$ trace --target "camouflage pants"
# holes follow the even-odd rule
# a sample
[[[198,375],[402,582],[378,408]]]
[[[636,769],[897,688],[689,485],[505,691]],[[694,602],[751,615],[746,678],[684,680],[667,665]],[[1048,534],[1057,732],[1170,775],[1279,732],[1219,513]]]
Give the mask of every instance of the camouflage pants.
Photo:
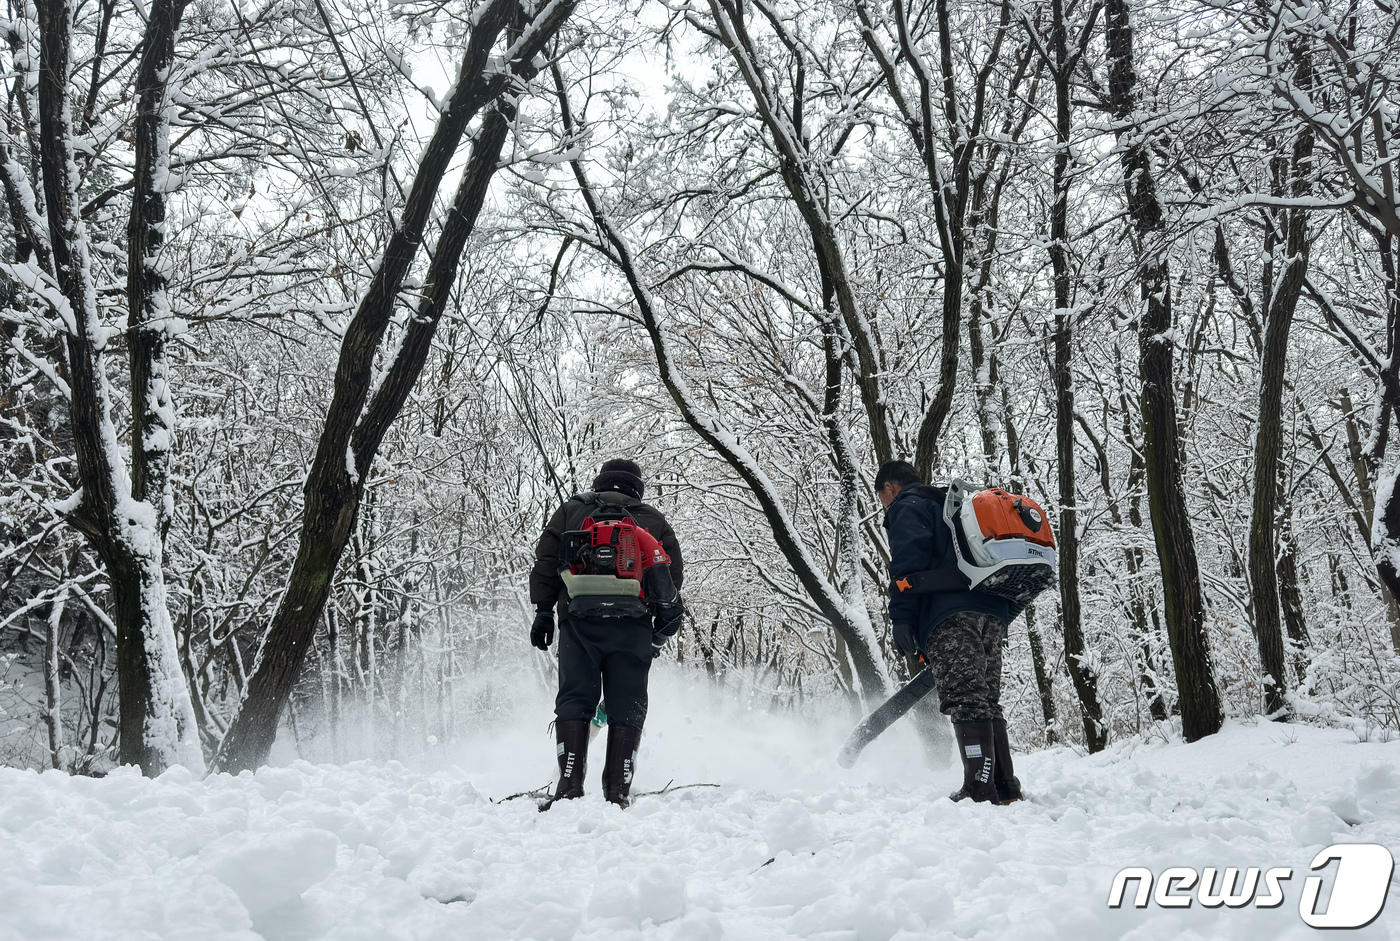
[[[969,612],[958,612],[935,624],[925,641],[924,648],[936,680],[942,711],[954,722],[983,721],[1003,718],[1000,705],[1002,641],[1004,626],[999,619],[989,615]]]

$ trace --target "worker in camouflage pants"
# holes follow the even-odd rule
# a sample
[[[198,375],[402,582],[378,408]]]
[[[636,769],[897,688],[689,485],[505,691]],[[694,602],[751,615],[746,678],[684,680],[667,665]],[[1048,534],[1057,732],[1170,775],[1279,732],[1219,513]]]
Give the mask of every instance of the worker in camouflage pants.
[[[1003,719],[999,701],[1003,628],[1002,622],[992,615],[968,611],[960,611],[949,615],[932,627],[925,640],[924,650],[935,676],[943,710],[953,722],[988,722]]]
[[[874,485],[884,508],[890,555],[890,614],[895,649],[907,656],[920,656],[931,665],[941,699],[941,709],[951,719],[964,771],[963,786],[949,797],[1002,804],[1021,799],[1020,781],[1014,776],[1008,737],[999,702],[1002,638],[1012,614],[1007,598],[980,591],[953,588],[912,594],[898,589],[898,580],[957,567],[951,533],[942,519],[947,490],[925,485],[908,462],[891,460],[880,467]]]

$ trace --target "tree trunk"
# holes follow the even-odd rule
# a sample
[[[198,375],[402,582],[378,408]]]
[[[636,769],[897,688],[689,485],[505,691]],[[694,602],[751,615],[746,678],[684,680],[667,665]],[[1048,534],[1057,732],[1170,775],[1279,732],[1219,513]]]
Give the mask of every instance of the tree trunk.
[[[1278,570],[1279,592],[1287,635],[1294,652],[1295,670],[1300,681],[1305,676],[1308,660],[1307,650],[1309,639],[1297,565],[1297,548],[1291,520],[1291,501],[1284,500],[1280,512]]]
[[[69,590],[63,586],[50,604],[50,610],[46,625],[44,665],[45,706],[44,715],[48,739],[51,768],[62,770],[63,766],[62,752],[64,744],[64,733],[63,729],[60,660],[61,622]]]
[[[38,88],[40,161],[54,272],[64,303],[58,317],[66,327],[65,343],[71,395],[70,413],[81,498],[67,519],[88,538],[103,561],[110,580],[117,637],[117,670],[120,694],[118,761],[137,765],[150,776],[176,763],[202,774],[204,767],[196,720],[170,620],[163,577],[159,511],[147,500],[134,499],[126,468],[119,463],[120,439],[111,418],[111,395],[98,338],[104,335],[92,276],[88,236],[80,214],[67,83],[73,12],[67,0],[44,0],[39,5],[41,63]]]
[[[1058,741],[1057,714],[1053,693],[1052,679],[1046,668],[1046,663],[1040,634],[1036,626],[1036,607],[1032,605],[1026,608],[1025,617],[1038,693],[1048,743],[1053,744]]]
[[[1051,745],[1059,740],[1056,707],[1053,694],[1053,679],[1047,668],[1042,639],[1036,624],[1036,606],[1032,604],[1025,609],[1024,616],[1047,740]],[[1024,491],[1025,476],[1021,464],[1022,459],[1019,444],[1019,437],[1013,420],[1009,390],[1002,384],[1001,391],[1002,424],[1005,430],[1011,479],[1007,489],[1018,495]],[[997,381],[993,373],[993,382]]]
[[[1348,389],[1344,387],[1339,390],[1339,404],[1344,415],[1348,454],[1360,493],[1363,526],[1359,526],[1369,547],[1375,546],[1374,527],[1376,496],[1372,475],[1371,456],[1363,443],[1360,422]],[[1388,321],[1393,332],[1400,323],[1400,303],[1395,296],[1400,287],[1396,284],[1393,258],[1388,262],[1390,240],[1387,236],[1377,235],[1381,245],[1382,267],[1386,275],[1388,302]],[[1394,652],[1400,656],[1400,604],[1392,587],[1382,576],[1380,590]],[[1380,409],[1383,414],[1388,413],[1385,394],[1386,382],[1381,382]]]
[[[757,112],[772,140],[781,178],[810,235],[825,294],[834,294],[857,363],[856,383],[867,418],[870,439],[877,461],[883,463],[894,458],[894,448],[882,383],[884,365],[870,325],[855,296],[848,267],[838,234],[822,195],[827,188],[817,169],[824,157],[811,153],[803,129],[805,70],[799,44],[786,35],[776,18],[769,21],[794,57],[794,80],[790,113],[783,108],[768,75],[761,70],[745,20],[743,4],[722,0],[710,0],[709,7],[715,30],[706,30],[728,50],[752,95]]]
[[[175,431],[165,342],[174,329],[165,279],[158,257],[164,241],[166,210],[165,190],[169,176],[169,84],[177,35],[187,0],[155,0],[151,7],[136,80],[135,158],[133,199],[128,227],[128,343],[131,378],[132,450],[132,495],[135,500],[151,502],[163,535],[173,509],[169,480],[169,458]]]
[[[1191,742],[1218,731],[1224,719],[1220,699],[1212,672],[1194,538],[1181,477],[1173,363],[1172,311],[1170,275],[1159,241],[1164,225],[1142,129],[1134,125],[1136,105],[1133,39],[1127,0],[1107,0],[1105,7],[1111,107],[1119,124],[1117,129],[1128,211],[1133,221],[1139,255],[1137,275],[1143,307],[1138,328],[1145,458],[1150,514],[1162,575],[1168,634],[1176,672],[1184,737]]]
[[[342,707],[341,670],[341,662],[338,625],[334,603],[326,606],[327,638],[327,654],[324,668],[327,674],[326,695],[327,723],[329,727],[332,758],[332,762],[341,762],[340,738]]]
[[[1397,275],[1393,236],[1388,232],[1379,230],[1375,233],[1385,279],[1387,306],[1386,357],[1379,378],[1377,391],[1376,420],[1361,464],[1374,471],[1380,468],[1386,452],[1391,423],[1396,409],[1400,407],[1400,279]],[[1372,526],[1372,552],[1384,589],[1393,651],[1400,656],[1400,607],[1395,603],[1400,597],[1400,504],[1400,465],[1393,462],[1391,467],[1379,474],[1373,493],[1380,519],[1380,528]],[[1349,439],[1353,433],[1349,422]]]
[[[219,750],[217,767],[234,772],[263,764],[275,738],[280,713],[296,682],[330,591],[333,576],[350,534],[378,446],[415,385],[454,285],[461,254],[481,207],[515,111],[513,99],[501,95],[514,82],[530,82],[538,72],[537,57],[573,10],[573,0],[555,0],[540,9],[533,20],[524,23],[513,0],[496,0],[474,23],[455,89],[422,156],[400,223],[344,336],[332,398],[314,462],[307,477],[301,539],[285,593],[262,644],[243,699]],[[417,312],[405,327],[402,342],[377,387],[374,367],[403,281],[421,243],[436,192],[472,116],[493,99],[497,104],[485,117],[441,233]],[[508,28],[518,51],[507,69],[492,67],[489,57],[500,33]]]
[[[1129,588],[1133,621],[1138,643],[1142,653],[1139,677],[1148,700],[1149,712],[1155,721],[1165,721],[1168,717],[1168,711],[1159,688],[1149,638],[1159,636],[1160,627],[1154,600],[1143,577],[1144,555],[1139,546],[1125,546],[1126,563],[1132,583]],[[1129,524],[1139,533],[1145,529],[1138,489],[1145,477],[1145,463],[1133,440],[1130,411],[1124,402],[1123,416],[1125,437],[1131,450],[1130,469],[1128,481],[1129,501]]]
[[[957,89],[952,18],[947,0],[935,0],[933,12],[937,33],[937,65],[930,64],[918,29],[904,0],[892,0],[887,22],[893,22],[898,55],[886,50],[875,32],[876,19],[865,2],[856,2],[856,12],[862,24],[862,38],[880,67],[887,88],[920,156],[929,185],[942,260],[942,322],[938,388],[926,408],[918,430],[913,463],[922,479],[928,480],[938,459],[938,442],[954,403],[960,350],[961,316],[969,251],[967,220],[973,178],[972,163],[979,154],[991,160],[1000,152],[1000,144],[987,145],[983,133],[987,97],[1011,20],[1011,4],[1006,0],[999,5],[999,21],[986,42],[986,56],[970,83],[973,92],[969,110],[964,114]],[[935,116],[939,111],[948,135],[946,167],[938,162],[943,150],[935,135]],[[918,94],[907,94],[899,77],[898,66],[909,68]],[[1010,81],[1013,88],[1024,78],[1024,60]],[[927,14],[921,9],[914,20]]]
[[[1067,49],[1063,0],[1052,0],[1051,54],[1055,60],[1051,67],[1056,91],[1056,149],[1054,161],[1049,253],[1052,261],[1055,301],[1054,362],[1053,378],[1056,400],[1056,444],[1059,499],[1058,554],[1061,623],[1067,665],[1079,700],[1086,745],[1091,754],[1100,751],[1107,745],[1107,730],[1103,723],[1095,670],[1086,662],[1079,588],[1074,399],[1071,368],[1073,319],[1071,308],[1071,276],[1068,243],[1069,152],[1071,135],[1071,78],[1074,66]]]
[[[1285,271],[1274,295],[1272,272],[1266,269],[1264,289],[1264,332],[1260,371],[1259,411],[1254,455],[1253,496],[1248,548],[1248,561],[1254,628],[1265,678],[1265,714],[1286,719],[1288,708],[1286,697],[1288,681],[1278,580],[1279,548],[1276,529],[1278,513],[1279,466],[1283,455],[1282,397],[1287,363],[1288,338],[1299,297],[1303,290],[1309,255],[1307,210],[1295,208],[1277,213],[1272,218],[1285,226]],[[1313,134],[1303,126],[1294,143],[1291,163],[1280,156],[1274,160],[1275,192],[1278,196],[1306,197],[1310,191]],[[1302,88],[1311,84],[1307,52],[1301,45],[1295,49],[1296,68],[1294,79]]]

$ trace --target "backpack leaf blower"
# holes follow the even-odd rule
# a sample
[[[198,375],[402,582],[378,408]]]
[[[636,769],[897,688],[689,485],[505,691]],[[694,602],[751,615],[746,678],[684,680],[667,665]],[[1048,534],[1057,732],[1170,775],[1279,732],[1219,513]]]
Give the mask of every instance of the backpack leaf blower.
[[[561,576],[569,595],[569,614],[582,617],[639,618],[654,614],[663,618],[680,615],[681,602],[670,573],[670,558],[658,540],[631,519],[596,519],[591,516],[583,520],[580,529],[564,532],[560,550]]]
[[[956,590],[974,590],[1005,597],[1013,604],[1012,619],[1041,592],[1055,583],[1057,575],[1057,554],[1054,536],[1043,508],[1035,500],[997,488],[974,491],[972,484],[956,479],[949,483],[943,505],[943,519],[951,534],[957,571],[937,569],[904,576],[894,582],[896,591],[920,593]]]

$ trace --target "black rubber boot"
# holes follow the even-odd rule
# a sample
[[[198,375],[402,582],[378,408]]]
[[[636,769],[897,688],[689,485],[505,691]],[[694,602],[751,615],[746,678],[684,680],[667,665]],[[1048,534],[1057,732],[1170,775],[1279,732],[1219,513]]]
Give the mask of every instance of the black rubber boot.
[[[998,803],[1007,804],[1023,799],[1019,778],[1015,777],[1006,728],[1005,719],[994,719],[992,723],[994,738],[994,780]]]
[[[604,796],[610,802],[624,808],[630,806],[630,789],[635,767],[636,756],[641,736],[641,730],[625,725],[615,725],[610,723],[603,776]]]
[[[560,778],[554,796],[541,807],[541,811],[547,810],[558,800],[579,798],[583,796],[589,738],[589,721],[556,721],[557,753],[560,771]]]
[[[976,802],[997,802],[998,798],[994,781],[995,771],[995,751],[993,727],[990,720],[968,722],[954,722],[953,727],[964,769],[964,781],[961,789],[949,795],[952,801],[960,801],[969,798]]]

